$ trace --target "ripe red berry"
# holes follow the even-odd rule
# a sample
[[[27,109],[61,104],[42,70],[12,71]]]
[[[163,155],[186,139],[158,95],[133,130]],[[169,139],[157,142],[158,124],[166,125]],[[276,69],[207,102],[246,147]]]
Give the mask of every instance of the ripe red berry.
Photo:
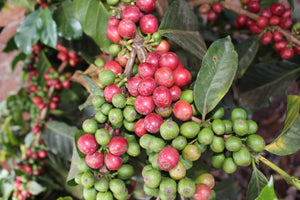
[[[139,9],[147,13],[152,12],[154,8],[155,0],[136,0],[136,4]]]
[[[221,13],[223,8],[222,7],[221,3],[217,2],[212,5],[212,9],[215,13],[220,14]]]
[[[119,24],[118,28],[118,32],[121,37],[127,39],[132,39],[135,34],[137,29],[135,23],[131,20],[126,19],[122,19]]]
[[[39,157],[37,152],[34,152],[31,156],[31,157],[33,160],[37,160]]]
[[[182,121],[186,121],[190,119],[192,117],[193,111],[192,107],[191,106],[188,102],[181,100],[180,100],[176,102],[173,109],[173,112],[176,118]]]
[[[290,29],[291,28],[293,24],[293,20],[290,18],[285,18],[281,19],[280,23],[280,27],[284,29]]]
[[[58,51],[66,53],[68,52],[67,48],[62,45],[63,44],[57,43],[57,46],[56,47]]]
[[[117,75],[119,74],[122,73],[122,68],[120,64],[118,62],[114,61],[111,61],[107,62],[104,66],[104,70],[110,70],[114,72],[116,76]]]
[[[180,88],[176,85],[175,85],[170,88],[169,89],[171,95],[172,101],[178,101],[176,100],[180,99],[181,94],[182,92]]]
[[[266,45],[271,43],[272,41],[272,33],[268,32],[265,32],[261,37],[260,39],[261,43],[261,44]]]
[[[257,20],[257,24],[260,28],[264,29],[263,28],[267,27],[269,22],[268,18],[264,17],[265,16],[260,16]]]
[[[163,122],[164,122],[163,118],[159,115],[154,113],[152,113],[150,114],[145,117],[144,124],[146,131],[148,131],[150,133],[158,133],[160,131],[160,127]]]
[[[52,111],[53,110],[57,109],[57,103],[52,101],[49,103],[49,107]]]
[[[125,67],[128,61],[128,57],[129,58],[127,53],[123,54],[121,50],[118,54],[117,59],[118,63],[122,66],[120,67]]]
[[[27,157],[28,155],[30,158],[33,153],[32,149],[26,149],[25,154],[26,152]]]
[[[32,49],[37,52],[40,52],[42,50],[42,46],[40,44],[37,44],[33,45]]]
[[[279,24],[280,22],[280,17],[276,16],[272,16],[269,21],[269,24],[273,26],[275,26]]]
[[[135,125],[134,127],[134,131],[137,136],[141,137],[146,134],[147,134],[147,132],[145,128],[144,119],[143,117],[142,119],[138,120]]]
[[[127,6],[126,6],[124,10],[122,12],[122,19],[127,19],[131,20],[135,23],[136,23],[140,20],[141,14],[140,10],[137,6],[131,5]]]
[[[104,160],[104,155],[101,153],[97,151],[94,151],[96,152],[86,155],[85,160],[86,164],[91,168],[94,169],[98,169],[103,166]]]
[[[136,77],[134,77],[129,80],[127,84],[127,88],[129,93],[133,96],[137,96],[139,95],[138,88],[139,84],[142,80],[142,78],[138,76]]]
[[[246,25],[247,17],[245,15],[242,14],[238,15],[238,16],[236,20],[238,24],[242,26]]]
[[[112,26],[116,26],[116,28],[119,24],[120,20],[119,20],[114,16],[112,17],[108,20],[108,27]]]
[[[249,1],[247,5],[247,9],[251,12],[255,13],[259,12],[260,8],[260,6],[259,2],[253,1]]]
[[[291,8],[287,8],[284,12],[281,17],[284,18],[291,18]]]
[[[24,169],[27,173],[31,173],[32,171],[32,165],[28,164],[26,164],[25,166],[24,164]]]
[[[155,46],[157,53],[159,51],[165,53],[167,53],[168,52],[170,47],[169,48],[169,43],[165,40],[162,39],[158,45],[156,46]]]
[[[175,53],[171,52],[166,52],[168,53],[163,54],[160,59],[159,62],[159,66],[162,67],[166,67],[172,69],[170,70],[175,70],[177,68],[179,60],[178,59],[177,55]]]
[[[62,84],[61,83],[57,83],[56,85],[55,83],[55,89],[57,90],[61,90],[62,86]]]
[[[283,40],[283,38],[282,34],[278,31],[274,31],[273,34],[273,38],[274,42],[279,42]]]
[[[263,16],[267,18],[271,18],[272,16],[272,14],[270,8],[263,8],[260,13],[260,16]]]
[[[298,55],[300,55],[300,46],[295,46],[294,48],[294,52]]]
[[[246,25],[248,27],[253,26],[251,25],[257,24],[251,19],[247,18],[245,26]]]
[[[108,39],[115,43],[119,43],[122,39],[120,35],[119,36],[118,27],[116,26],[109,26],[106,31],[106,35]]]
[[[119,156],[114,155],[110,153],[106,154],[104,162],[105,162],[105,166],[110,170],[118,170],[122,165],[122,158]]]
[[[115,84],[111,84],[111,85],[106,86],[104,90],[104,94],[105,100],[111,103],[112,101],[113,96],[118,93],[122,93],[121,89]]]
[[[57,58],[63,62],[67,62],[69,58],[67,53],[61,51],[61,53],[60,51],[57,55]]]
[[[157,19],[154,15],[150,14],[149,14],[142,16],[139,23],[141,30],[144,34],[152,34],[156,32],[158,28],[158,23]]]
[[[262,29],[260,28],[255,24],[250,26],[249,25],[249,30],[254,34],[258,34],[262,32]]]
[[[38,104],[42,102],[42,98],[39,96],[35,96],[32,101],[33,101],[34,104]]]
[[[86,154],[94,153],[97,150],[98,144],[96,140],[94,135],[90,134],[85,134],[81,136],[80,137],[77,142],[78,149],[83,153]]]
[[[56,95],[52,97],[51,101],[55,102],[59,102],[60,101],[60,97],[57,95]]]
[[[294,57],[294,53],[293,49],[287,48],[287,47],[283,49],[280,51],[280,56],[283,60],[284,59],[288,60]]]
[[[174,79],[174,84],[180,87],[182,87],[188,85],[191,81],[192,77],[190,73],[187,69],[181,68],[177,68],[177,69],[173,71]]]
[[[284,41],[282,41],[274,43],[273,48],[275,51],[280,51],[286,47],[287,45],[288,44]]]
[[[193,196],[194,199],[197,200],[210,200],[211,196],[211,190],[207,185],[203,184],[199,184],[197,185],[196,186],[196,190]]]
[[[167,171],[168,171],[172,169],[178,164],[179,160],[179,155],[178,151],[174,148],[170,146],[168,146],[163,149],[162,150],[159,154],[157,160],[158,165],[162,170]]]
[[[113,153],[111,154],[119,156],[123,154],[127,151],[128,147],[128,143],[126,139],[124,137],[120,136],[116,136],[112,138],[109,143],[108,146],[110,153]]]
[[[61,83],[62,87],[67,88],[68,88],[72,85],[71,84],[70,80],[66,80],[62,82]]]
[[[207,16],[207,18],[208,20],[213,22],[217,20],[218,18],[218,16],[216,12],[212,10],[210,10]]]
[[[162,86],[169,87],[173,86],[174,82],[174,76],[173,72],[170,68],[164,67],[160,67],[162,68],[157,69],[154,76],[155,77],[155,81],[156,81],[158,85]]]
[[[139,113],[143,115],[147,115],[151,113],[154,110],[155,106],[152,96],[142,96],[140,95],[136,97],[134,104],[135,110]]]
[[[153,100],[156,106],[158,107],[165,108],[171,105],[172,101],[172,100],[170,92],[167,87],[162,86],[158,86],[153,92]]]
[[[285,9],[283,5],[279,3],[273,3],[270,8],[273,15],[280,16],[284,13]]]
[[[153,95],[152,94],[157,85],[155,80],[152,78],[148,77],[148,78],[143,79],[140,83],[138,87],[139,94],[145,96]]]
[[[152,64],[157,70],[159,67],[159,60],[161,56],[159,56],[161,55],[155,52],[151,52],[147,54],[146,57],[145,62],[148,63]]]
[[[47,105],[43,102],[42,102],[38,104],[37,103],[37,107],[39,110],[43,110],[46,106]]]
[[[43,159],[47,157],[47,151],[44,150],[40,150],[38,153],[39,158]]]
[[[140,64],[139,63],[138,69],[138,73],[142,78],[146,78],[149,77],[153,78],[156,70],[156,67],[149,63],[145,62]]]
[[[69,51],[68,53],[68,57],[74,60],[78,60],[78,57],[76,53],[72,51]]]

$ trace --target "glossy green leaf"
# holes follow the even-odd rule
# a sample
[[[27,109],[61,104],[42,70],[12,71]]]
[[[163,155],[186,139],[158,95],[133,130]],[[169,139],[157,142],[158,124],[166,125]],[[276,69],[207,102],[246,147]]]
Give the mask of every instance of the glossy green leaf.
[[[202,114],[203,119],[205,119],[206,114],[210,112],[220,101],[228,91],[231,85],[237,69],[238,61],[238,56],[234,49],[234,47],[229,37],[225,37],[227,38],[216,40],[209,48],[202,61],[202,65],[198,73],[194,88],[194,101],[197,108]]]
[[[11,67],[11,68],[13,72],[15,68],[18,63],[18,62],[22,61],[26,59],[26,54],[25,54],[21,52],[21,53],[14,57],[13,62],[12,60]]]
[[[34,181],[30,181],[25,185],[28,187],[26,187],[29,193],[31,193],[33,195],[37,195],[46,190],[47,189],[38,183],[39,182]]]
[[[47,7],[41,12],[40,17],[40,22],[37,24],[40,37],[40,40],[45,44],[54,48],[56,48],[57,40],[57,27],[55,22],[52,17],[52,15],[48,7]]]
[[[199,26],[197,17],[194,13],[190,8],[186,1],[182,0],[175,0],[169,7],[165,14],[163,19],[159,28],[159,33],[175,42],[185,50],[194,55],[198,58],[202,59],[206,51],[206,45],[201,35],[198,30],[199,30]]]
[[[51,64],[49,60],[44,52],[45,51],[41,51],[40,53],[40,57],[36,66],[37,67],[38,75],[38,81],[40,85],[45,85],[45,81],[46,82],[43,76],[48,70],[52,65]]]
[[[251,107],[258,109],[265,106],[269,106],[269,99],[270,97],[284,93],[289,86],[299,77],[300,73],[300,66],[289,62],[272,61],[267,63],[260,63],[252,66],[248,69],[240,83],[239,88],[241,95],[241,99],[243,103]]]
[[[36,3],[36,0],[7,0],[11,3],[17,7],[26,8],[30,10],[34,10],[34,7]]]
[[[3,52],[8,53],[10,52],[18,49],[15,43],[14,37],[10,38],[8,42],[6,44],[5,49],[4,47]]]
[[[262,190],[260,194],[255,200],[278,200],[278,199],[275,193],[274,188],[273,182],[273,178],[272,175],[268,183]]]
[[[217,181],[215,186],[213,189],[216,193],[216,200],[233,200],[240,199],[241,195],[241,190],[238,186],[237,188],[237,180],[232,176],[230,176],[230,178],[219,181]]]
[[[236,78],[241,78],[244,74],[252,62],[255,57],[260,45],[260,42],[259,37],[257,37],[256,35],[248,38],[241,42],[236,45],[236,50],[238,54],[238,70],[236,76]]]
[[[72,151],[74,144],[74,139],[75,133],[78,129],[76,127],[70,126],[62,122],[54,121],[50,121],[46,123],[46,129],[43,133],[42,135],[45,141],[47,146],[52,153],[66,160],[71,161],[72,159]]]
[[[83,76],[88,85],[91,92],[91,93],[95,93],[97,90],[101,89],[99,85],[88,76],[89,75],[84,74]]]
[[[257,169],[255,165],[253,167],[252,175],[248,185],[246,200],[253,200],[258,197],[261,191],[268,183],[268,181],[264,174],[259,170]]]
[[[82,28],[80,24],[76,18],[74,17],[73,10],[73,4],[72,2],[68,0],[63,3],[58,9],[54,11],[53,17],[57,25],[57,27],[58,35],[65,38],[69,40],[74,39],[76,39],[82,36]]]
[[[94,39],[94,40],[101,49],[108,52],[108,48],[112,42],[106,37],[106,32],[108,19],[110,18],[110,14],[109,13],[101,1],[91,0],[81,1],[83,0],[74,0],[73,3],[73,7],[74,15],[80,23],[84,32],[85,33],[89,36]]]
[[[24,19],[20,25],[17,30],[17,34],[15,36],[15,42],[18,48],[26,54],[29,55],[31,52],[31,46],[39,40],[39,36],[38,32],[37,23],[40,23],[40,17],[39,17],[42,11],[40,10],[36,10],[30,14]]]

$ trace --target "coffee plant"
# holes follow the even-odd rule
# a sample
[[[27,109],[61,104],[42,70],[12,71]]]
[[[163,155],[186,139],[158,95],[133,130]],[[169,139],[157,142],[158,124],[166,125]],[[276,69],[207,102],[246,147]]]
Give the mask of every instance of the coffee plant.
[[[0,200],[50,199],[65,200],[79,199],[92,200],[127,200],[131,199],[184,200],[244,199],[249,200],[272,200],[285,197],[274,188],[283,182],[295,191],[294,200],[299,198],[300,181],[292,171],[287,172],[280,168],[278,162],[274,162],[275,157],[295,155],[300,148],[299,88],[300,62],[300,36],[299,5],[295,1],[253,0],[222,1],[216,0],[37,0],[8,0],[1,3],[3,13],[17,6],[27,11],[15,34],[6,45],[4,52],[19,50],[11,65],[13,70],[20,61],[23,65],[22,86],[17,93],[8,97],[0,106],[0,145],[1,149]],[[277,95],[286,95],[286,100],[280,103],[285,106],[284,124],[270,141],[259,131],[263,123],[252,118],[254,113],[270,105]],[[246,175],[236,176],[246,171],[249,175],[246,187],[241,183]],[[298,90],[292,94],[286,92],[293,84]]]

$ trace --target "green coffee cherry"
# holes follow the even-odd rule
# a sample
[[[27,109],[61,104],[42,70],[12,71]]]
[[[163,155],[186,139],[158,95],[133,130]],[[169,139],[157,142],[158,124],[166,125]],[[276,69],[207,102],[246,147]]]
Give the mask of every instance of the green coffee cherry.
[[[92,100],[92,105],[96,108],[100,108],[106,101],[104,97],[99,95],[95,96],[94,96]]]
[[[77,173],[74,179],[74,180],[77,184],[81,184],[81,177],[84,172],[81,172]]]
[[[155,110],[155,112],[161,116],[161,117],[165,118],[169,117],[172,113],[173,109],[172,106],[171,106],[164,108],[160,107],[156,107]]]
[[[96,121],[92,119],[88,119],[84,121],[82,125],[82,128],[84,132],[93,134],[94,133],[95,133],[98,128],[98,125]]]
[[[182,91],[182,93],[180,97],[180,100],[183,100],[189,103],[190,104],[192,104],[194,100],[193,91],[194,90],[186,90]]]
[[[106,192],[108,190],[109,186],[109,181],[105,178],[100,178],[99,180],[95,182],[95,186],[94,186],[97,191],[102,192]]]
[[[84,172],[89,171],[87,170],[91,170],[90,169],[86,163],[84,158],[81,158],[79,164],[77,166],[79,170],[79,171]]]
[[[246,120],[244,119],[236,119],[232,121],[233,129],[233,130],[236,134],[240,136],[244,136],[248,134],[248,124]]]
[[[121,50],[121,49],[120,45],[113,43],[115,44],[111,44],[108,48],[108,53],[113,56],[116,57]],[[117,1],[119,0],[107,0],[107,2],[109,5],[113,5],[108,3],[110,1],[110,2],[113,1]]]
[[[127,131],[129,131],[133,132],[134,131],[134,127],[136,123],[137,122],[130,122],[125,119],[123,121],[124,126]]]
[[[104,103],[101,107],[101,111],[104,115],[108,115],[111,109],[113,109],[113,106],[112,105],[108,103]]]
[[[104,90],[102,88],[100,88],[98,89],[94,92],[95,97],[96,96],[100,96],[104,97]]]
[[[160,191],[159,192],[159,196],[161,200],[171,200],[176,199],[176,195],[175,194],[171,195],[166,195]]]
[[[136,157],[140,155],[140,147],[138,143],[134,142],[129,142],[128,145],[127,153],[129,156]]]
[[[232,122],[228,120],[223,120],[223,122],[225,126],[225,134],[230,134],[232,131]]]
[[[152,150],[153,152],[157,152],[156,153],[161,151],[166,145],[165,141],[162,139],[157,137],[153,137],[151,140],[149,147],[151,151]]]
[[[188,198],[192,197],[196,190],[196,186],[194,182],[190,179],[188,178],[185,178],[181,179],[178,183],[178,193],[184,197]]]
[[[193,110],[193,114],[191,115],[195,116],[199,115],[200,112],[198,110],[194,104],[191,104],[191,106]]]
[[[162,123],[160,127],[160,133],[162,138],[166,140],[170,140],[173,139],[178,136],[179,132],[179,127],[176,122],[172,121],[166,121]]]
[[[247,120],[248,128],[248,134],[252,134],[256,133],[256,132],[258,128],[257,123],[255,121],[251,120]]]
[[[183,150],[182,152],[183,158],[187,160],[194,161],[198,160],[200,158],[201,154],[200,150],[196,146],[192,144],[188,144]]]
[[[171,178],[175,180],[179,180],[185,177],[186,173],[186,168],[184,164],[180,161],[178,163],[173,169],[169,170],[169,174]]]
[[[142,148],[147,149],[149,148],[151,141],[151,140],[155,137],[149,134],[144,134],[146,135],[143,135],[140,139],[139,143]]]
[[[109,130],[107,130],[103,128],[102,129],[98,129],[95,134],[95,138],[98,144],[102,145],[100,146],[104,146],[108,145],[109,141],[110,143],[111,137],[108,131]]]
[[[166,195],[172,195],[176,194],[177,190],[177,185],[174,179],[169,178],[166,178],[162,179],[162,180],[159,186],[159,188],[160,192]]]
[[[209,173],[205,173],[201,174],[201,175],[197,177],[196,182],[196,184],[203,184],[207,185],[211,190],[215,185],[215,180],[213,176]]]
[[[113,200],[113,196],[111,192],[109,191],[105,192],[98,192],[96,198],[96,200]]]
[[[187,144],[187,140],[186,137],[182,136],[178,136],[172,140],[172,142],[171,146],[180,151],[184,149]]]
[[[205,127],[207,128],[204,128],[199,132],[198,137],[198,142],[201,144],[208,145],[212,143],[214,135],[213,130],[212,132],[211,128]]]
[[[126,139],[128,143],[131,142],[138,142],[136,140],[136,136],[134,134],[126,133],[125,134],[124,138]]]
[[[194,145],[196,145],[200,151],[202,153],[206,151],[207,147],[207,145],[202,144],[197,141],[197,142],[194,143]]]
[[[153,154],[152,156],[149,156],[149,161],[151,164],[154,170],[155,169],[160,170],[160,168],[157,161],[159,153],[155,153],[157,154]]]
[[[226,128],[222,120],[218,119],[215,119],[212,123],[212,129],[215,134],[219,135],[223,135],[225,132],[225,128]]]
[[[214,154],[211,159],[212,166],[215,168],[217,168],[217,169],[222,167],[225,160],[225,155],[222,153],[217,153],[219,154]]]
[[[142,171],[142,175],[144,178],[144,173],[149,170],[154,168],[151,166],[153,165],[147,164],[149,165],[145,165]]]
[[[100,58],[97,58],[94,62],[94,64],[98,67],[104,67],[105,63],[104,59]]]
[[[111,109],[108,115],[108,118],[111,123],[111,124],[116,125],[119,123],[123,121],[123,117],[122,110],[118,108],[115,108]]]
[[[242,146],[242,142],[240,138],[235,136],[231,136],[227,138],[225,142],[225,147],[228,151],[232,151],[233,152],[238,151],[240,150]]]
[[[112,99],[112,103],[114,107],[119,108],[124,108],[126,104],[126,100],[127,101],[125,96],[123,94],[119,93],[118,93],[114,95]]]
[[[145,185],[146,185],[151,188],[157,188],[159,185],[161,181],[161,174],[159,170],[153,169],[151,169],[144,172],[144,181]]]
[[[128,196],[128,190],[126,187],[124,192],[119,194],[117,193],[113,193],[113,196],[118,200],[127,200]]]
[[[83,191],[83,196],[85,200],[95,200],[96,198],[97,192],[95,188],[91,187],[89,188],[84,188]]]
[[[233,108],[231,115],[231,119],[232,121],[236,119],[242,119],[246,120],[247,116],[247,114],[245,110],[240,108],[235,108],[234,110]]]
[[[225,112],[223,107],[219,107],[215,108],[212,112],[212,114],[211,118],[214,119],[221,119],[224,115]]]
[[[81,177],[81,183],[85,188],[89,188],[93,186],[95,182],[95,179],[93,174],[89,171],[85,172],[84,172]]]
[[[192,168],[193,164],[193,161],[188,160],[184,159],[181,155],[180,158],[180,162],[183,163],[184,166],[186,170],[187,170],[191,168]]]
[[[120,129],[123,125],[123,121],[119,121],[121,122],[114,124],[115,123],[111,123],[112,128],[115,129]]]
[[[158,197],[159,193],[159,189],[157,188],[151,188],[144,184],[143,187],[145,194],[156,197]]]
[[[251,155],[246,147],[242,147],[239,151],[233,152],[232,156],[235,163],[239,166],[249,166],[251,163]]]
[[[104,70],[100,72],[99,75],[99,82],[104,86],[110,85],[114,83],[116,76],[115,78],[115,73],[111,70]]]
[[[210,145],[211,150],[216,153],[218,153],[223,152],[223,151],[225,147],[225,143],[222,137],[216,136],[214,136],[212,143]]]
[[[190,122],[186,122],[181,125],[180,130],[181,134],[187,138],[193,138],[197,136],[200,130],[200,125],[195,122],[189,121]]]
[[[117,171],[118,175],[119,178],[124,180],[129,179],[133,176],[134,172],[134,169],[132,165],[127,164],[123,164]]]
[[[107,115],[104,115],[101,111],[97,111],[99,112],[96,112],[95,116],[95,120],[100,123],[105,123],[107,120]]]
[[[237,167],[237,166],[231,157],[229,157],[225,159],[223,165],[223,171],[229,174],[234,173],[236,171]]]
[[[137,113],[135,109],[134,110],[134,106],[126,106],[123,111],[123,115],[125,119],[129,122],[133,122],[134,121],[137,119]]]
[[[265,148],[265,143],[264,139],[259,135],[254,134],[250,135],[249,135],[246,140],[246,144],[252,151],[256,152],[260,152],[264,150]]]
[[[115,178],[113,179],[111,179],[109,183],[109,189],[115,194],[123,194],[125,192],[126,186],[123,180]]]

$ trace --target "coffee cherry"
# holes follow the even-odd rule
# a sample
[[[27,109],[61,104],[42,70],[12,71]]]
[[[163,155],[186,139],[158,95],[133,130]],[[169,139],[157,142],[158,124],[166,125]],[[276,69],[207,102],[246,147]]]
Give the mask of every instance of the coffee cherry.
[[[139,23],[142,33],[147,34],[152,34],[156,32],[158,28],[158,23],[157,19],[154,15],[150,14],[149,14],[142,16]]]
[[[147,115],[145,118],[144,122],[146,131],[148,131],[150,133],[158,133],[160,131],[160,127],[163,122],[164,122],[161,116],[158,115],[154,113],[150,113],[152,114]]]
[[[239,118],[240,119],[245,119],[247,118],[247,114],[245,110],[240,108],[234,108],[231,113],[231,119],[232,121]]]
[[[119,0],[107,0],[107,2],[106,0],[107,4],[112,6],[118,4],[119,2]]]
[[[113,200],[113,196],[111,192],[109,191],[105,191],[107,192],[98,192],[96,198],[96,200],[104,200],[102,199],[109,200]]]
[[[291,49],[287,47],[283,48],[280,52],[280,56],[283,60],[284,59],[288,60],[294,57],[294,51]]]
[[[138,143],[134,142],[129,142],[128,145],[127,153],[129,156],[136,157],[140,155],[140,147]]]
[[[123,115],[125,119],[129,122],[131,122],[135,121],[137,117],[137,113],[135,109],[134,110],[134,106],[126,106],[123,111]]]
[[[174,83],[174,77],[173,72],[170,68],[164,67],[160,67],[162,68],[157,69],[154,76],[155,76],[155,81],[156,81],[158,85],[167,87],[171,87]]]
[[[179,68],[177,68],[177,69],[173,71],[174,77],[174,81],[175,85],[180,86],[178,87],[182,87],[188,85],[191,81],[192,77],[190,73],[187,69]]]
[[[95,179],[93,174],[89,171],[85,172],[81,175],[81,183],[85,188],[89,188],[93,186],[95,182]]]
[[[92,169],[96,169],[100,168],[103,164],[104,162],[104,158],[103,154],[97,151],[94,151],[96,152],[86,155],[85,160],[88,166],[92,168]]]
[[[273,3],[270,8],[273,15],[280,16],[284,13],[285,9],[283,5],[279,3]]]
[[[178,136],[172,140],[172,142],[171,146],[180,151],[181,150],[183,150],[187,144],[187,140],[186,137],[182,136]]]
[[[186,121],[190,119],[192,117],[193,111],[193,110],[190,104],[182,100],[180,100],[176,102],[173,109],[173,112],[176,118],[182,121]]]
[[[112,26],[116,26],[116,28],[119,24],[120,20],[119,20],[114,16],[112,17],[108,20],[108,27]]]
[[[191,161],[195,161],[199,159],[201,155],[201,154],[200,150],[196,146],[192,144],[188,144],[183,150],[182,153],[184,159]]]
[[[291,8],[289,8],[285,9],[285,10],[281,17],[284,18],[291,18]]]
[[[151,169],[144,172],[144,181],[145,185],[151,188],[155,188],[158,187],[161,181],[161,175],[160,171],[159,171],[155,169]]]
[[[300,55],[300,46],[295,46],[294,48],[294,52],[298,55]]]
[[[267,17],[261,16],[257,19],[257,25],[261,28],[263,29],[264,28],[268,26],[269,21]]]
[[[166,195],[172,195],[176,194],[177,190],[177,185],[175,181],[176,180],[174,180],[170,178],[166,178],[162,180],[159,186],[159,188],[160,192]]]
[[[208,20],[214,22],[218,19],[218,15],[217,14],[214,10],[210,10],[208,13],[207,18]]]
[[[135,23],[132,21],[128,19],[122,19],[119,24],[118,27],[118,32],[121,37],[127,39],[132,39],[135,34],[137,29]]]
[[[159,67],[159,60],[161,56],[157,53],[155,52],[151,52],[147,54],[146,57],[145,62],[148,63],[152,64],[157,70]]]
[[[35,96],[32,101],[33,101],[34,104],[38,104],[43,102],[42,98],[39,96]]]
[[[162,123],[160,127],[160,133],[163,139],[168,140],[170,140],[178,136],[179,132],[179,128],[176,122],[172,121],[166,121]]]
[[[216,153],[224,152],[223,151],[225,147],[225,144],[223,138],[218,136],[214,136],[212,143],[210,145],[211,150]]]
[[[115,178],[113,179],[111,179],[109,183],[109,189],[115,194],[121,194],[125,192],[126,188],[126,186],[123,180]]]
[[[279,24],[281,20],[280,21],[280,17],[276,16],[272,16],[269,21],[269,24],[273,26],[275,26]]]
[[[171,96],[172,101],[176,101],[180,99],[182,91],[181,90],[177,85],[175,85],[170,88],[169,89]]]
[[[211,190],[215,185],[215,180],[213,176],[209,173],[205,173],[201,174],[201,175],[197,177],[196,182],[196,184],[203,184],[207,185]]]
[[[143,80],[142,79],[141,77],[134,77],[130,79],[127,84],[127,88],[129,93],[133,96],[137,96],[139,95],[138,88],[139,83]]]
[[[193,196],[196,190],[196,186],[194,182],[190,179],[186,177],[186,178],[181,179],[178,183],[178,193],[184,197],[189,198]]]
[[[159,166],[162,170],[168,171],[175,167],[178,164],[179,160],[179,155],[178,151],[174,148],[170,146],[166,147],[159,153],[157,161]]]
[[[272,17],[272,14],[270,8],[263,8],[260,13],[260,17],[261,16],[268,18],[268,19]]]
[[[282,42],[278,42],[274,43],[273,48],[275,51],[280,51],[284,49],[285,47],[286,49],[287,43],[284,41],[280,41]]]
[[[268,32],[266,32],[261,36],[260,40],[261,44],[266,45],[270,44],[272,41],[272,33]]]
[[[100,72],[99,75],[99,82],[104,86],[110,85],[114,83],[115,79],[115,73],[111,70],[104,70]]]
[[[120,167],[122,168],[119,168],[117,172],[118,172],[118,177],[123,180],[129,179],[133,176],[134,172],[134,170],[133,166],[128,164],[125,164]]]
[[[293,24],[293,20],[290,18],[283,18],[282,20],[281,18],[280,24],[279,24],[281,28],[286,29],[290,29],[291,28]]]
[[[257,123],[255,121],[251,120],[247,120],[248,128],[248,132],[249,134],[253,134],[256,133],[256,132],[258,128]]]
[[[154,111],[155,106],[152,96],[142,96],[140,95],[135,99],[134,106],[137,112],[143,115],[147,115]]]
[[[111,103],[112,101],[113,96],[118,93],[122,93],[121,89],[115,84],[110,84],[112,85],[108,85],[106,88],[105,86],[104,92],[104,96],[106,101]]]
[[[179,62],[177,55],[175,53],[171,52],[166,52],[168,53],[163,54],[160,59],[159,62],[159,66],[162,67],[166,67],[172,69],[170,70],[174,70],[176,69],[178,65],[178,60]]]
[[[166,53],[168,52],[170,47],[169,48],[169,43],[165,40],[162,39],[158,45],[156,47],[155,45],[156,51],[158,54],[159,52],[161,56],[163,54],[161,53]]]
[[[38,157],[42,159],[45,159],[47,156],[47,151],[43,150],[39,150],[41,151],[38,151]]]
[[[251,12],[255,13],[259,12],[260,8],[260,6],[259,2],[255,1],[249,1],[247,5],[247,9]]]
[[[258,34],[262,32],[262,29],[260,28],[255,24],[250,26],[249,25],[249,30],[254,34]]]
[[[46,108],[46,104],[44,102],[40,102],[42,103],[37,104],[37,108],[40,110],[44,110],[42,109]]]
[[[139,9],[147,13],[152,12],[154,8],[155,0],[136,0],[136,4]]]
[[[248,147],[252,150],[256,152],[260,152],[264,150],[265,146],[265,142],[263,138],[259,135],[253,134],[247,137],[246,143]]]
[[[58,59],[63,62],[67,62],[69,58],[68,59],[68,54],[64,52],[59,52],[57,55],[57,59]]]
[[[165,108],[170,106],[172,102],[170,91],[166,87],[162,86],[158,86],[160,87],[155,88],[153,92],[153,100],[156,106],[159,107]]]
[[[144,62],[145,63],[141,63],[138,67],[138,72],[141,78],[149,78],[147,77],[153,78],[156,70],[155,66],[152,65],[152,64]]]
[[[110,153],[106,154],[104,162],[105,162],[105,166],[110,170],[118,170],[122,165],[122,158],[119,156],[114,155]]]
[[[241,149],[242,145],[242,141],[240,140],[241,139],[235,136],[231,136],[227,138],[225,142],[225,148],[229,151],[236,152],[234,151],[239,151]]]
[[[218,14],[220,14],[221,13],[223,8],[222,7],[221,3],[217,2],[212,5],[212,10]]]
[[[223,135],[225,132],[225,125],[222,120],[218,119],[215,119],[212,123],[212,129],[216,135]]]
[[[126,101],[127,101],[125,96],[123,94],[119,93],[118,93],[114,95],[112,99],[112,105],[113,103],[114,107],[119,108],[124,108],[126,105]]]
[[[208,14],[208,13],[211,9],[209,5],[210,4],[202,4],[199,8],[198,10],[200,14]]]
[[[155,137],[154,136],[151,140],[150,144],[149,145],[149,149],[154,152],[157,153],[161,151],[166,145],[165,141],[163,139]],[[157,158],[158,154],[154,155],[156,156],[155,160],[153,159],[151,163],[152,163],[153,168],[157,168],[158,170],[157,162]],[[155,161],[155,167],[153,162],[153,161]]]
[[[117,108],[114,108],[110,110],[108,116],[108,118],[111,124],[114,125],[119,125],[117,124],[122,123],[123,119],[122,110]]]
[[[138,120],[135,125],[134,128],[134,130],[135,134],[139,136],[140,137],[141,137],[146,134],[147,134],[147,132],[145,128],[144,122],[144,118],[143,118],[139,120]]]
[[[196,187],[195,193],[193,194],[193,198],[196,200],[210,200],[211,196],[211,190],[207,185],[203,184],[197,184]]]
[[[128,143],[126,139],[121,136],[116,136],[112,138],[109,143],[108,146],[110,153],[115,155],[119,156],[123,154],[127,151],[128,147]]]
[[[78,148],[82,153],[87,154],[94,153],[97,149],[98,145],[96,140],[94,136],[94,135],[89,134],[85,134],[83,135],[78,139],[77,144]]]
[[[58,51],[66,53],[68,53],[68,52],[67,48],[62,45],[63,44],[57,43],[56,47]]]
[[[143,189],[145,193],[146,194],[150,196],[158,197],[159,195],[159,189],[157,188],[151,188],[144,184],[143,187]]]
[[[284,39],[283,38],[282,34],[278,31],[274,31],[272,35],[273,37],[274,42],[280,42]]]
[[[110,61],[105,64],[103,69],[106,70],[110,70],[114,72],[116,76],[117,75],[119,74],[122,73],[122,68],[120,64],[118,62],[114,61]],[[112,79],[111,77],[110,80]],[[100,80],[100,77],[99,78]]]
[[[122,13],[122,19],[127,19],[131,20],[135,23],[137,23],[140,19],[141,14],[140,10],[137,6],[131,5],[127,6],[126,6]]]
[[[96,181],[94,186],[97,191],[102,192],[107,192],[109,187],[109,182],[106,178],[102,177],[104,178],[101,178],[97,181]]]
[[[191,121],[187,122],[185,122],[181,125],[180,129],[180,133],[187,138],[193,138],[197,136],[200,130],[200,125],[195,122]]]
[[[236,165],[241,166],[249,166],[251,163],[251,155],[246,147],[243,146],[239,151],[237,151],[233,152],[232,156],[234,161],[236,164]]]
[[[253,26],[251,25],[257,24],[251,19],[247,18],[246,20],[246,24],[244,24],[248,27]]]
[[[210,145],[212,143],[214,136],[214,134],[212,130],[211,129],[211,128],[206,127],[204,128],[199,132],[198,137],[198,142],[205,145]]]
[[[223,171],[229,174],[234,173],[236,171],[237,167],[237,166],[231,157],[229,157],[225,159],[222,168],[223,166]]]
[[[84,121],[82,125],[82,128],[84,132],[89,133],[95,133],[98,128],[98,125],[96,121],[92,119],[88,119]]]
[[[122,39],[123,38],[119,35],[118,28],[117,26],[109,26],[106,31],[106,35],[108,39],[115,43],[119,43]]]

